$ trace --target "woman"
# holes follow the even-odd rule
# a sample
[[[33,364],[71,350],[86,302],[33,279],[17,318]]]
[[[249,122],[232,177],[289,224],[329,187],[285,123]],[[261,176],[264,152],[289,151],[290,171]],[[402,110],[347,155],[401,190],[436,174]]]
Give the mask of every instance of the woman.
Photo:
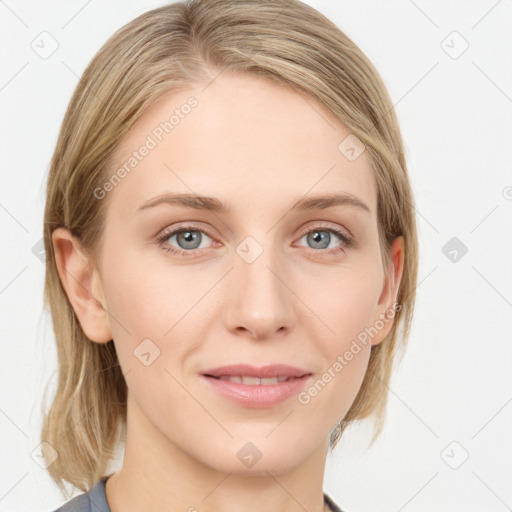
[[[386,392],[397,348],[405,346],[413,312],[417,266],[417,241],[413,203],[399,127],[385,86],[369,60],[345,34],[316,10],[298,1],[196,0],[160,7],[140,16],[113,34],[87,67],[68,106],[52,161],[48,180],[45,225],[46,274],[45,300],[52,313],[59,358],[59,387],[42,426],[49,473],[63,491],[65,480],[84,492],[58,510],[94,509],[116,512],[148,510],[255,511],[342,510],[322,489],[327,450],[334,449],[348,423],[374,415],[377,435],[382,425]],[[121,441],[125,443],[122,468],[114,473],[107,469]]]

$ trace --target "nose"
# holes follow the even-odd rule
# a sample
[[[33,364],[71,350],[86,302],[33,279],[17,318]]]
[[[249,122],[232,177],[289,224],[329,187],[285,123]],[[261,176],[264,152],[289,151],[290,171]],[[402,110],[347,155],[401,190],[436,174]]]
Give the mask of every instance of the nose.
[[[250,238],[244,243],[240,244],[234,258],[234,267],[230,273],[230,279],[227,291],[227,296],[223,311],[224,321],[228,330],[237,335],[246,335],[251,338],[264,339],[282,335],[294,328],[294,310],[293,305],[294,297],[283,258],[274,251],[262,246]]]

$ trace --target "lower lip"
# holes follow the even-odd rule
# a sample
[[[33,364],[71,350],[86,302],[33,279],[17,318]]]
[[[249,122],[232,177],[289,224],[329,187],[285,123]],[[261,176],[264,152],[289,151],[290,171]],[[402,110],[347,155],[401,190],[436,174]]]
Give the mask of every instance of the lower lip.
[[[222,380],[202,375],[200,376],[202,380],[207,382],[214,390],[242,406],[254,408],[264,408],[271,407],[299,393],[310,379],[313,375],[309,374],[302,377],[274,384],[266,385],[247,385],[226,380]]]

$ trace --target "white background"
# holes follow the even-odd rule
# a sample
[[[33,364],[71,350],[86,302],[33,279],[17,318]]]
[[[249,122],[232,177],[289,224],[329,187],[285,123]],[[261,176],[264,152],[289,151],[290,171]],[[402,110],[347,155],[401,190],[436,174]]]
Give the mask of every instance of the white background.
[[[360,46],[384,78],[400,120],[416,202],[421,254],[417,306],[408,350],[391,384],[386,428],[377,442],[369,449],[368,425],[360,424],[351,428],[327,463],[324,489],[348,512],[377,511],[504,511],[512,508],[512,388],[511,384],[512,252],[512,0],[460,2],[396,0],[306,1],[331,19]],[[0,473],[0,511],[52,511],[64,501],[45,470],[31,458],[40,441],[42,392],[49,381],[50,391],[55,383],[56,355],[50,320],[41,314],[44,266],[31,249],[41,240],[47,171],[65,109],[85,65],[114,31],[141,13],[163,4],[154,2],[69,0],[37,2],[7,0],[0,3],[1,71],[0,79],[1,179],[0,196],[1,256],[0,291],[1,336]],[[43,60],[30,45],[45,30],[59,43],[56,52]],[[469,249],[455,264],[441,250],[455,236]],[[465,52],[453,59],[464,41],[470,45]],[[457,469],[452,469],[467,453],[470,457]]]

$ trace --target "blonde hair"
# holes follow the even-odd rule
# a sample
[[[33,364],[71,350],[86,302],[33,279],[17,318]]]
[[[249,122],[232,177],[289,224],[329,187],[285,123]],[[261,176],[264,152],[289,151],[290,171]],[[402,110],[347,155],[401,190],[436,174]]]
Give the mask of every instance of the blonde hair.
[[[112,155],[120,141],[145,110],[163,93],[210,81],[223,69],[242,71],[284,83],[317,99],[365,145],[370,154],[378,191],[378,225],[384,265],[388,265],[390,244],[398,236],[404,236],[405,262],[397,300],[400,306],[390,333],[384,341],[372,347],[368,369],[359,392],[346,415],[331,433],[330,448],[334,449],[343,431],[352,421],[374,416],[377,421],[376,436],[382,427],[392,366],[399,347],[405,348],[413,313],[418,262],[417,239],[413,202],[400,131],[391,100],[378,73],[366,56],[337,26],[313,8],[297,0],[193,0],[164,6],[144,13],[114,33],[88,64],[74,92],[64,117],[50,167],[44,216],[44,238],[46,257],[44,304],[51,311],[58,353],[58,384],[53,400],[43,419],[42,437],[59,455],[47,470],[64,494],[64,480],[86,493],[103,476],[125,431],[127,388],[112,340],[107,343],[94,343],[84,334],[59,278],[51,236],[54,229],[64,227],[79,239],[93,259],[99,254],[108,199],[95,200],[94,190],[111,177]]]

